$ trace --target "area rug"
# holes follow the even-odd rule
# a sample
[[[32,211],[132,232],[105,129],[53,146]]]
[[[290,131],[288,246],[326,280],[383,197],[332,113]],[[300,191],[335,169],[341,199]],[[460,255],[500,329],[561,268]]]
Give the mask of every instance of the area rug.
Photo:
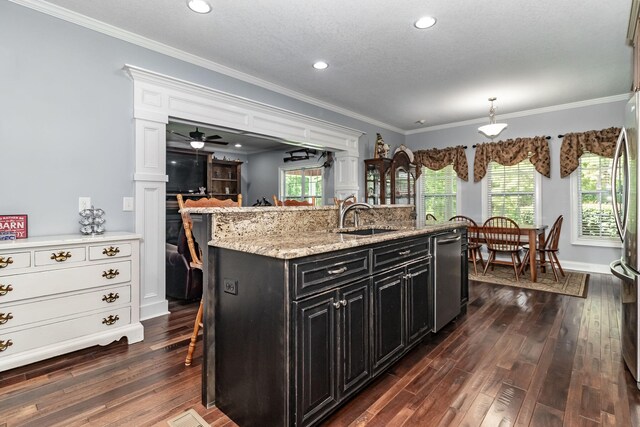
[[[469,273],[469,279],[477,281],[496,284],[555,293],[585,298],[587,293],[587,285],[589,275],[585,273],[565,271],[565,276],[559,275],[559,281],[556,283],[553,273],[548,266],[545,273],[538,272],[537,282],[530,282],[530,274],[528,270],[523,274],[519,276],[519,281],[516,282],[513,267],[497,265],[493,271],[489,268],[486,275],[483,275],[479,267],[477,276],[473,271],[473,267],[470,264]]]
[[[177,416],[167,420],[167,424],[172,427],[209,427],[209,424],[204,421],[200,416],[194,409],[191,409]]]

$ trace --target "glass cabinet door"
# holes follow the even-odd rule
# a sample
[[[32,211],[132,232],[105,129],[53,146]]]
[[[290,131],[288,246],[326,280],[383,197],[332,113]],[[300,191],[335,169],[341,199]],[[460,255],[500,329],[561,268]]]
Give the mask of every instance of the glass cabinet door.
[[[385,187],[385,204],[392,204],[392,194],[391,175],[391,171],[387,170],[385,177],[386,184]]]
[[[381,180],[379,171],[375,168],[370,168],[367,170],[366,177],[367,198],[366,202],[373,205],[376,205],[380,204],[380,190]]]

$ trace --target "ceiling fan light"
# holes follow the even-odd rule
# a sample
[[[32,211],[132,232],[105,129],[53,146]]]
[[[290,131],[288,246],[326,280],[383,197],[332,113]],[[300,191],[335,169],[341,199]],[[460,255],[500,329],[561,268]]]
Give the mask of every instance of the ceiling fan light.
[[[203,141],[191,140],[190,143],[191,147],[195,149],[201,149],[204,147],[205,143]]]
[[[188,0],[187,3],[189,8],[193,11],[197,13],[204,14],[209,13],[212,9],[211,5],[205,0]]]
[[[478,131],[483,134],[488,138],[492,139],[498,136],[502,131],[509,126],[505,123],[494,123],[478,127]]]

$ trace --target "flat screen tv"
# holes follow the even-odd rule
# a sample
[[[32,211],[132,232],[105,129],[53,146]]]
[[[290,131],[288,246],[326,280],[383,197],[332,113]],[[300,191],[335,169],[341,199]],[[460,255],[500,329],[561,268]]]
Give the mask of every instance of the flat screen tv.
[[[196,153],[186,153],[171,151],[167,151],[166,158],[166,170],[168,177],[168,181],[166,187],[167,194],[188,193],[199,193],[199,187],[207,187],[206,183],[207,177],[207,156],[200,153],[196,159]]]

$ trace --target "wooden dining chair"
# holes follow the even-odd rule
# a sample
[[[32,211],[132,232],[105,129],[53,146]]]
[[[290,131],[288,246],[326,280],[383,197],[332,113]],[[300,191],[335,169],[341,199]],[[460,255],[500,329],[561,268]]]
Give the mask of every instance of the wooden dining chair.
[[[314,206],[314,203],[306,200],[301,201],[297,200],[293,200],[289,199],[280,201],[276,196],[277,195],[273,195],[274,206]]]
[[[192,207],[238,207],[242,206],[242,195],[238,194],[236,202],[231,199],[202,198],[197,200],[189,199],[185,201],[179,193],[176,197],[178,202],[188,247],[192,260],[191,267],[196,269],[203,270],[202,256],[201,252],[197,251],[192,231],[193,226],[193,222],[189,213],[184,211],[185,208]],[[190,366],[191,364],[199,331],[203,326],[202,320],[203,314],[203,300],[201,299],[195,321],[185,362],[185,366]]]
[[[481,250],[482,246],[479,229],[477,223],[472,219],[468,217],[460,215],[458,215],[449,219],[449,221],[455,221],[466,222],[467,225],[475,228],[475,232],[469,232],[468,237],[468,254],[469,258],[473,261],[474,269],[475,274],[478,275],[477,266],[477,261],[479,260],[481,264],[482,268],[484,268],[485,264],[483,259]]]
[[[426,220],[430,220],[437,221],[437,219],[433,214],[429,213],[427,214],[426,215]]]
[[[561,214],[555,221],[550,230],[546,241],[545,242],[544,247],[537,249],[539,257],[539,262],[535,264],[543,268],[548,262],[552,269],[556,282],[558,282],[559,278],[557,270],[559,270],[562,276],[565,276],[564,272],[560,264],[557,256],[559,241],[563,221],[563,217]],[[520,269],[523,273],[529,263],[530,258],[530,247],[528,243],[522,246],[525,252],[523,263]]]
[[[483,225],[482,231],[484,236],[489,254],[489,258],[482,274],[486,274],[487,269],[491,264],[493,270],[493,264],[513,265],[516,281],[519,281],[519,265],[521,262],[519,252],[522,249],[520,239],[520,230],[517,224],[509,218],[496,216],[488,219]],[[497,253],[505,253],[509,254],[511,258],[511,262],[498,260],[496,258]]]

